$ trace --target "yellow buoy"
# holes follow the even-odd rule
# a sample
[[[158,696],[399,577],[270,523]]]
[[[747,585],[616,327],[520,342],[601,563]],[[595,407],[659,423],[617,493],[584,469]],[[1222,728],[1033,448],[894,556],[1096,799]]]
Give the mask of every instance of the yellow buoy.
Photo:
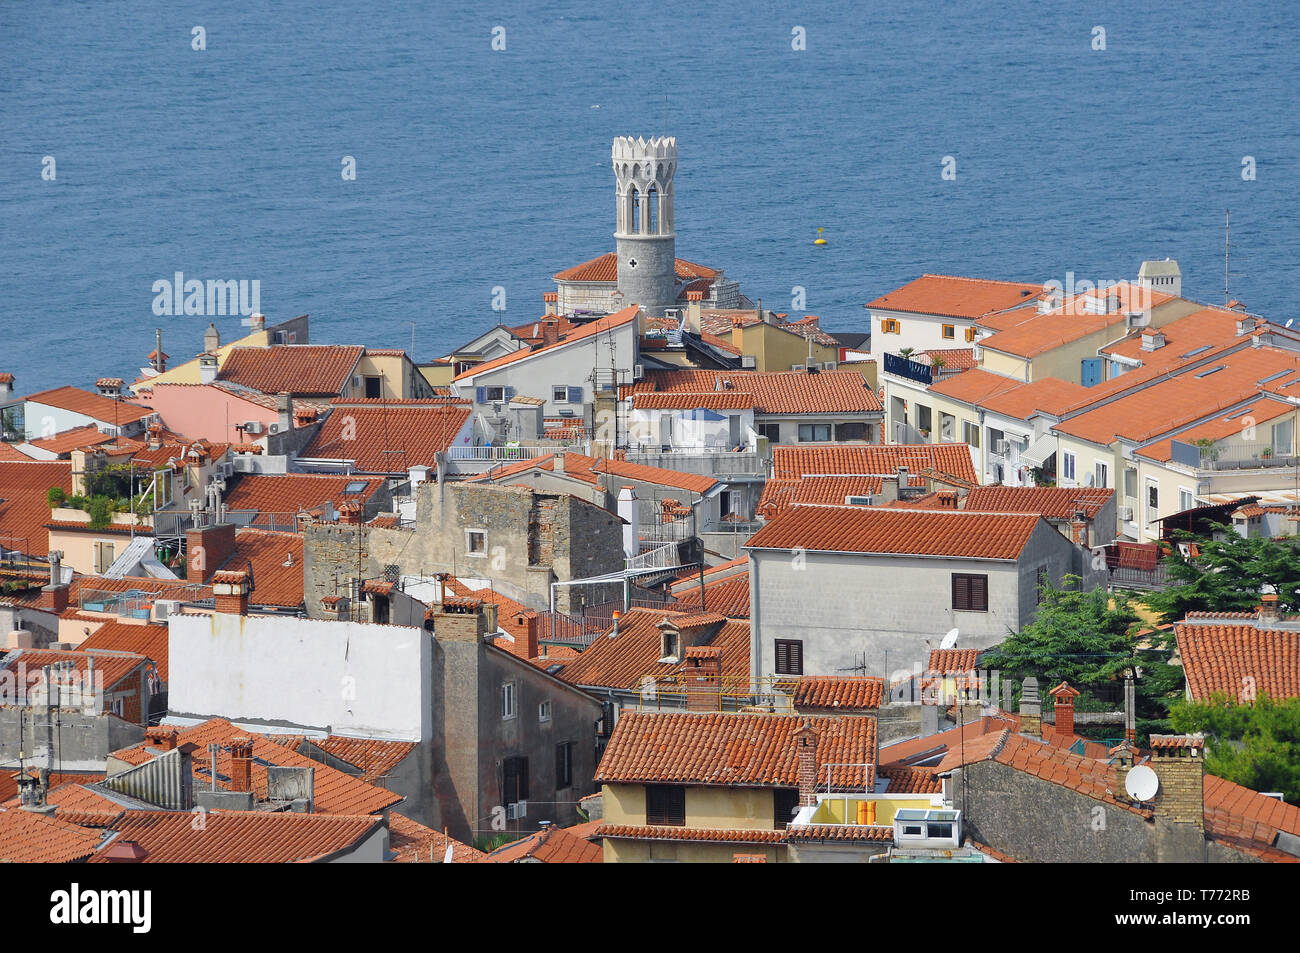
[[[817,228],[818,237],[814,241],[814,245],[819,246],[824,246],[828,244],[827,240],[820,236],[824,230],[821,226]]]

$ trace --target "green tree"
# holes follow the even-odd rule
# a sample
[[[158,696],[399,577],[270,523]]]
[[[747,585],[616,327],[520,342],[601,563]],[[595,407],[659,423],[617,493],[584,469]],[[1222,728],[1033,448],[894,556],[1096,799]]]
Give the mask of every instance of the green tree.
[[[1104,702],[1097,698],[1099,691],[1130,675],[1135,678],[1136,714],[1140,734],[1165,727],[1169,703],[1176,697],[1183,684],[1182,670],[1168,664],[1169,635],[1154,630],[1138,636],[1141,621],[1126,596],[1113,597],[1104,589],[1079,591],[1079,577],[1067,575],[1060,589],[1047,583],[1040,587],[1040,603],[1035,620],[983,657],[981,664],[1018,683],[1030,674],[1038,678],[1047,705],[1046,692],[1064,679],[1083,694],[1075,706],[1084,709],[1114,708],[1113,698]]]
[[[1261,692],[1251,705],[1236,704],[1222,693],[1202,702],[1178,701],[1171,708],[1171,724],[1174,731],[1180,733],[1203,732],[1206,736],[1206,771],[1257,791],[1281,792],[1289,803],[1300,804],[1300,697],[1276,701]]]
[[[1230,527],[1220,525],[1215,528],[1223,533],[1220,539],[1198,538],[1187,532],[1179,532],[1178,540],[1195,543],[1200,554],[1186,559],[1177,549],[1163,560],[1173,584],[1146,595],[1143,601],[1167,623],[1181,621],[1190,611],[1247,611],[1258,605],[1262,585],[1270,585],[1278,595],[1280,612],[1300,612],[1300,553],[1293,540],[1276,540],[1266,537],[1242,537]]]

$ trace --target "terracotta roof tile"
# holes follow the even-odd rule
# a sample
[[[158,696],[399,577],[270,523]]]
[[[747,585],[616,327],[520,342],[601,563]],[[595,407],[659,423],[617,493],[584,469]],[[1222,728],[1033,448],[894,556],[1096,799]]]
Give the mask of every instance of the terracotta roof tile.
[[[995,373],[977,367],[934,383],[928,389],[931,393],[973,405],[985,405],[994,398],[1015,390],[1023,386],[1023,382]]]
[[[1007,390],[1002,390],[983,400],[981,406],[990,411],[1010,417],[1025,420],[1037,412],[1058,416],[1068,408],[1090,397],[1089,388],[1053,377],[1047,377]]]
[[[1270,397],[1264,397],[1251,403],[1179,432],[1170,438],[1164,439],[1134,451],[1136,455],[1160,462],[1169,462],[1172,458],[1172,440],[1194,445],[1201,439],[1216,441],[1239,435],[1243,432],[1243,421],[1249,419],[1253,421],[1252,426],[1268,422],[1295,413],[1295,406]]]
[[[712,581],[706,576],[703,604],[711,611],[720,613],[731,619],[741,619],[748,620],[750,616],[750,583],[749,572],[738,574]],[[696,611],[701,605],[701,595],[697,583],[696,587],[680,589],[676,594],[677,601],[674,606],[685,611]]]
[[[597,835],[603,838],[700,842],[724,842],[782,844],[787,841],[787,830],[741,829],[709,829],[669,826],[646,826],[603,824],[597,830]]]
[[[773,448],[773,477],[779,479],[797,479],[807,475],[848,475],[857,474],[894,475],[898,467],[906,467],[910,470],[909,486],[923,486],[925,481],[915,476],[920,470],[928,468],[953,475],[971,483],[978,483],[968,445],[961,443],[907,445],[903,444],[885,445],[829,444],[818,446],[777,446]]]
[[[481,861],[486,855],[472,847],[462,843],[396,812],[390,812],[389,817],[389,849],[396,853],[395,861],[407,863],[443,863],[448,848],[452,848],[452,863],[471,863]]]
[[[564,335],[556,344],[536,349],[521,349],[474,366],[455,377],[454,381],[469,381],[479,374],[523,360],[539,354],[548,353],[565,346],[595,337],[603,333],[628,325],[635,321],[639,308],[634,304],[619,311],[596,320],[582,325],[577,329]]]
[[[27,395],[22,400],[58,408],[86,416],[105,423],[123,425],[140,420],[156,413],[152,408],[128,401],[111,398],[70,386],[64,386]]]
[[[480,862],[491,863],[514,863],[526,860],[544,863],[603,863],[603,849],[600,845],[578,836],[567,830],[550,825],[546,828],[497,849],[481,858]]]
[[[120,682],[133,674],[148,661],[145,657],[133,653],[113,651],[100,651],[92,654],[79,651],[25,648],[7,650],[7,654],[0,656],[3,660],[2,670],[13,672],[25,671],[26,681],[25,690],[30,692],[40,679],[42,667],[59,662],[70,663],[83,680],[87,679],[92,657],[94,665],[96,681],[102,678],[104,692],[110,691]]]
[[[272,532],[251,528],[237,530],[233,551],[221,568],[242,570],[252,563],[254,589],[248,598],[252,605],[297,608],[304,602],[304,538],[298,533]]]
[[[234,485],[224,500],[230,510],[256,510],[260,515],[253,522],[253,527],[269,524],[271,514],[275,514],[279,523],[287,522],[300,512],[318,507],[327,502],[337,507],[350,498],[365,503],[382,487],[385,478],[376,476],[285,474],[243,474]],[[344,496],[344,490],[352,483],[362,483],[366,486],[360,493]]]
[[[596,781],[607,783],[669,782],[711,785],[798,786],[797,732],[808,723],[818,735],[817,759],[820,766],[830,766],[830,786],[841,791],[871,789],[876,755],[876,728],[874,718],[829,718],[765,714],[700,712],[625,712],[615,727],[596,775]],[[818,781],[825,783],[826,770]]]
[[[1091,488],[980,486],[970,490],[965,499],[964,510],[970,512],[1029,513],[1038,514],[1049,520],[1069,520],[1079,508],[1091,520],[1116,495],[1113,489]]]
[[[360,778],[370,783],[378,783],[389,775],[391,771],[418,747],[417,742],[380,739],[360,738],[331,735],[323,739],[312,739],[310,743],[329,754],[354,766],[361,772]]]
[[[797,680],[793,696],[793,706],[801,712],[808,710],[825,710],[821,713],[875,710],[879,708],[884,687],[883,679],[871,677],[831,676],[802,676]]]
[[[135,625],[111,619],[102,625],[76,647],[77,651],[107,650],[133,653],[144,657],[155,663],[160,678],[165,684],[169,679],[168,659],[169,631],[168,626],[155,624]]]
[[[350,383],[349,377],[366,350],[360,346],[316,345],[276,345],[265,347],[233,347],[222,364],[218,376],[220,380],[241,384],[266,394],[288,393],[309,396],[336,396],[342,394]]]
[[[614,459],[599,459],[572,451],[563,453],[565,474],[595,486],[612,483],[604,475],[685,490],[697,494],[706,493],[718,485],[718,481],[712,477],[656,467]],[[549,454],[495,468],[479,477],[474,478],[471,482],[521,482],[512,478],[538,470],[554,472],[556,454]]]
[[[946,556],[981,559],[1016,560],[1024,549],[1041,518],[1034,514],[995,514],[940,510],[915,510],[853,506],[797,506],[788,508],[752,536],[745,549],[801,549],[813,551],[870,554]]]
[[[1080,339],[1103,329],[1124,324],[1128,311],[1142,311],[1173,300],[1173,296],[1149,289],[1143,289],[1132,283],[1124,283],[1106,291],[1115,293],[1120,305],[1107,313],[1099,314],[1088,311],[1084,301],[1101,299],[1104,293],[1096,290],[1072,297],[1054,310],[1035,315],[1012,327],[997,332],[980,340],[981,347],[1024,358],[1031,358]]]
[[[1177,641],[1191,697],[1196,701],[1204,701],[1216,693],[1223,693],[1232,701],[1250,701],[1258,694],[1266,694],[1275,700],[1300,696],[1300,631],[1272,629],[1254,623],[1226,624],[1183,623],[1176,626]]]
[[[7,550],[17,550],[31,556],[48,556],[48,533],[44,528],[52,513],[45,497],[49,489],[58,486],[67,493],[72,492],[71,464],[67,462],[7,462],[0,462],[0,522],[0,546]]]
[[[1042,290],[1043,285],[930,274],[926,274],[868,303],[866,307],[874,309],[938,315],[974,319],[990,312],[1005,309],[1037,296]]]
[[[876,413],[884,410],[879,397],[867,384],[863,375],[855,371],[824,371],[813,374],[800,371],[767,372],[736,370],[690,370],[647,371],[643,378],[630,387],[623,388],[623,396],[632,395],[634,407],[643,405],[643,393],[678,394],[735,393],[752,395],[754,413],[764,415],[793,415],[823,413]]]
[[[93,854],[103,838],[101,832],[84,828],[60,819],[15,808],[0,811],[0,862],[19,863],[67,863],[85,860]]]
[[[600,281],[615,282],[617,278],[617,252],[609,252],[588,261],[561,271],[553,276],[555,280],[586,282]],[[678,279],[687,280],[697,278],[716,278],[719,272],[710,268],[678,258],[675,262],[675,274]]]
[[[29,441],[31,446],[59,456],[69,454],[74,450],[114,442],[117,438],[113,435],[100,432],[97,423],[63,431],[49,437]]]
[[[979,652],[975,649],[936,649],[930,651],[927,668],[930,673],[943,675],[954,674],[964,674],[975,670]]]
[[[470,418],[471,409],[467,403],[451,404],[444,400],[408,401],[396,402],[368,401],[364,405],[335,403],[334,409],[312,441],[302,452],[303,457],[354,459],[356,471],[364,473],[401,473],[416,465],[436,466],[436,455],[447,450]]]
[[[639,393],[633,395],[633,408],[637,410],[661,409],[678,410],[705,409],[715,410],[734,409],[749,409],[754,407],[755,401],[752,394],[734,391],[710,392],[700,393],[676,392],[659,393],[661,392]]]
[[[942,793],[942,783],[932,769],[911,767],[903,765],[894,764],[878,767],[879,776],[888,780],[887,794],[896,794],[900,793],[915,794],[921,793],[930,794]]]

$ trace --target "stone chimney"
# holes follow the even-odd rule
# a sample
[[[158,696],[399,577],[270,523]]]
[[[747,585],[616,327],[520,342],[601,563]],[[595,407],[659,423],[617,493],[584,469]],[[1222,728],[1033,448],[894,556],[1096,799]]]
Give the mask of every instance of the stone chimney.
[[[490,634],[497,630],[496,617],[496,606],[484,603],[478,599],[448,597],[444,595],[441,605],[426,614],[426,619],[433,620],[435,637],[440,641],[480,643]]]
[[[720,660],[720,649],[710,646],[698,646],[685,649],[685,659],[686,663],[683,674],[686,683],[687,703],[687,711],[721,711]]]
[[[553,315],[557,314],[558,292],[545,292],[543,296],[545,307],[544,315]]]
[[[222,566],[234,551],[236,528],[231,522],[186,529],[187,582],[203,584],[216,570]]]
[[[1204,735],[1150,735],[1152,756],[1149,765],[1159,778],[1159,788],[1151,805],[1156,816],[1177,823],[1186,823],[1204,829],[1203,781],[1204,775]]]
[[[1266,594],[1261,597],[1261,604],[1259,608],[1258,620],[1261,625],[1268,626],[1276,624],[1279,620],[1278,607],[1278,596],[1275,594]]]
[[[805,720],[803,725],[794,733],[794,740],[797,746],[797,759],[799,803],[804,806],[816,804],[816,792],[818,777],[818,741],[817,734],[809,720]]]
[[[110,377],[101,377],[96,380],[96,387],[99,394],[106,397],[113,398],[118,398],[122,396],[122,390],[125,384],[124,380],[120,378]]]
[[[1089,548],[1089,522],[1083,510],[1075,510],[1070,522],[1071,538],[1074,543],[1084,548]]]
[[[558,319],[553,316],[543,317],[540,330],[542,347],[548,347],[554,345],[559,341],[559,326]]]
[[[220,335],[214,323],[210,323],[204,334],[204,353],[211,355],[215,355],[221,346]]]
[[[232,739],[231,746],[230,790],[240,792],[252,791],[252,782],[251,771],[253,755],[253,745],[251,739],[242,736]]]
[[[1028,676],[1023,680],[1019,711],[1020,717],[1020,734],[1035,737],[1042,737],[1041,703],[1038,680],[1033,676]]]
[[[149,424],[147,429],[148,441],[148,448],[151,450],[160,450],[163,444],[161,424],[156,421]]]
[[[49,582],[42,590],[42,594],[40,598],[40,608],[51,612],[60,613],[67,608],[69,588],[62,580],[61,559],[63,555],[62,551],[51,550],[48,555],[50,569]]]
[[[1055,729],[1054,734],[1066,738],[1072,737],[1074,733],[1074,700],[1080,693],[1064,681],[1049,692],[1054,701],[1055,721]]]
[[[249,323],[251,331],[255,332],[264,331],[266,323],[266,316],[259,312],[251,315]]]
[[[909,488],[909,482],[910,476],[908,468],[904,466],[899,466],[896,471],[897,475],[897,494],[899,499],[903,499]]]
[[[696,334],[701,333],[701,313],[703,292],[694,290],[687,292],[687,315],[686,330]]]
[[[290,394],[282,392],[276,395],[277,423],[279,432],[284,433],[291,432],[293,425],[293,401]]]
[[[565,453],[561,451],[553,454],[553,472],[558,475],[565,475]]]
[[[210,384],[216,381],[218,376],[218,366],[217,359],[215,354],[203,353],[199,357],[200,384]]]
[[[623,533],[623,543],[624,553],[627,558],[632,558],[638,555],[640,543],[639,534],[639,504],[634,487],[630,486],[623,486],[619,492],[617,506],[618,516],[624,520]]]
[[[217,571],[212,578],[212,585],[214,596],[215,612],[242,616],[247,615],[252,582],[247,571]]]

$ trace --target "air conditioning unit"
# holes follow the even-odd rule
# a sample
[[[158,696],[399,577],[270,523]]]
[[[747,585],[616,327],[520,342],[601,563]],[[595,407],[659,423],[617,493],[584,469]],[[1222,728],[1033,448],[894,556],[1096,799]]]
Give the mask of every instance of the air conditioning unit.
[[[270,423],[268,426],[268,433],[275,434],[279,432],[280,428],[278,423]]]
[[[159,622],[167,620],[170,616],[180,613],[182,603],[178,600],[155,600],[154,605],[154,620]]]
[[[222,478],[228,478],[232,476],[234,472],[234,467],[232,462],[223,462],[218,465],[218,471]]]
[[[741,367],[744,369],[756,369],[756,355],[742,355],[741,360]]]
[[[1149,314],[1145,312],[1129,312],[1125,314],[1125,327],[1129,330],[1144,328],[1148,326],[1149,322]]]
[[[1133,507],[1129,506],[1118,506],[1117,511],[1118,517],[1120,521],[1128,522],[1133,520]]]
[[[263,431],[264,427],[263,422],[256,420],[251,420],[243,423],[242,427],[245,433],[255,434]]]
[[[527,801],[520,801],[507,805],[507,820],[519,820],[526,818],[527,806]]]
[[[641,380],[644,376],[644,365],[639,363],[634,365],[633,372],[633,380]]]

